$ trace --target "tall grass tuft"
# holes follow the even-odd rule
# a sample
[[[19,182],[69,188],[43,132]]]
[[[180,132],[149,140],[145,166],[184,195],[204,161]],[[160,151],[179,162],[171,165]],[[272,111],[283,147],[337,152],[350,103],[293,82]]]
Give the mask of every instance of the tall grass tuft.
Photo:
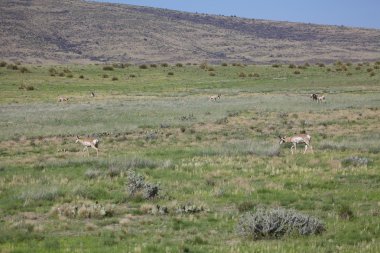
[[[37,187],[29,188],[26,190],[22,191],[18,199],[19,199],[25,202],[23,203],[26,205],[34,201],[38,201],[42,200],[51,201],[55,200],[59,197],[64,195],[63,193],[58,187],[54,186],[39,186]]]

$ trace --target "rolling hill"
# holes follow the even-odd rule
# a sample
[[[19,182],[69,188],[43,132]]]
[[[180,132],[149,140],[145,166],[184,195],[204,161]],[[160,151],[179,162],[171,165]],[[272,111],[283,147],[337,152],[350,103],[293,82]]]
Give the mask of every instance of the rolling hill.
[[[380,59],[380,30],[286,22],[280,22],[225,16],[182,12],[163,9],[75,0],[1,0],[0,5],[0,55],[3,60],[20,60],[25,62],[54,63],[124,62],[136,63],[169,62],[236,62],[259,63],[288,62],[331,62],[339,60],[348,61],[371,61]]]

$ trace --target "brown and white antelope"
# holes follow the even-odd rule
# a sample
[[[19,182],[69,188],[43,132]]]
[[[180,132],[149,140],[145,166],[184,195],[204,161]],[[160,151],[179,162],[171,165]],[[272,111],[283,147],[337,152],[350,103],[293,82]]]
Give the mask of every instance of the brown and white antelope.
[[[281,145],[283,143],[292,143],[291,150],[292,155],[296,149],[297,144],[305,144],[305,148],[303,154],[305,154],[309,146],[310,146],[310,149],[313,153],[313,149],[311,145],[311,136],[307,134],[301,134],[290,137],[289,137],[284,136],[284,137],[279,136],[280,140],[279,144]]]
[[[313,93],[313,94],[310,95],[310,99],[311,97],[314,102],[314,100],[317,101],[318,99],[318,94]]]
[[[89,157],[89,152],[88,147],[90,147],[96,150],[98,157],[98,150],[99,140],[95,138],[84,138],[82,139],[78,136],[76,136],[76,140],[75,143],[79,143],[78,142],[84,146],[83,152],[87,151]]]
[[[321,102],[325,101],[326,97],[323,95],[321,96],[317,96],[317,103],[323,103]]]
[[[69,100],[69,98],[63,96],[59,96],[61,97],[58,97],[58,102],[65,102]]]
[[[221,98],[221,94],[217,94],[219,95],[210,96],[209,99],[211,101],[216,101],[216,100]]]

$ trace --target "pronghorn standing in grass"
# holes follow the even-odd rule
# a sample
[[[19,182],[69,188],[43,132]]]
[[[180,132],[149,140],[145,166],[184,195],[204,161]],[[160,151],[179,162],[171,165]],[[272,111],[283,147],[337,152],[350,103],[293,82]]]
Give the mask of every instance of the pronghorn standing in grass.
[[[313,93],[313,94],[310,95],[310,99],[311,97],[313,101],[316,100],[314,101],[318,101],[318,94]]]
[[[66,102],[70,99],[68,98],[63,96],[59,96],[61,97],[58,97],[58,102]]]
[[[81,143],[84,147],[83,152],[87,151],[89,157],[89,152],[88,147],[90,147],[96,150],[98,157],[98,150],[99,140],[95,138],[84,138],[82,139],[78,137],[80,136],[76,136],[76,139],[75,143]]]
[[[317,99],[317,103],[323,103],[321,102],[325,101],[326,97],[324,95],[320,96],[318,94]]]
[[[279,144],[286,143],[292,143],[291,149],[291,153],[293,154],[293,150],[296,151],[296,145],[299,144],[305,144],[305,148],[303,154],[305,154],[309,146],[310,146],[310,149],[313,153],[313,149],[311,145],[311,136],[307,134],[301,134],[290,137],[283,136],[285,137],[283,137],[279,136],[280,140]]]
[[[216,101],[216,100],[221,98],[221,94],[217,94],[219,95],[210,96],[209,99],[211,101]]]

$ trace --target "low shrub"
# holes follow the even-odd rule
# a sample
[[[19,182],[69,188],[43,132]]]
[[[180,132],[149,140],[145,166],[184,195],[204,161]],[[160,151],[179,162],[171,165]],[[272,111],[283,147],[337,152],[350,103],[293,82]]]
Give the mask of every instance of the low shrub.
[[[14,70],[18,70],[18,66],[17,65],[9,64],[7,65],[7,69]]]
[[[118,79],[118,77],[112,77],[112,81],[117,81]]]
[[[86,201],[81,203],[66,203],[59,205],[54,206],[50,212],[50,215],[56,215],[60,217],[73,218],[80,218],[84,219],[95,218],[112,217],[115,212],[115,205],[108,204],[104,205],[100,204],[97,202]]]
[[[354,218],[354,214],[351,208],[347,205],[341,205],[338,211],[339,216],[341,219],[348,220],[352,220]]]
[[[220,65],[225,67],[229,65],[226,63],[223,63]]]
[[[163,63],[162,62],[161,67],[168,67],[170,65],[167,63]]]
[[[148,66],[145,64],[143,64],[138,67],[141,69],[148,69]]]
[[[183,64],[182,63],[178,63],[177,62],[176,67],[183,67]]]
[[[168,72],[168,76],[173,76],[175,74],[172,72]]]
[[[6,67],[7,63],[5,61],[1,61],[0,63],[0,67]]]
[[[238,76],[242,78],[245,78],[246,76],[247,75],[243,72],[240,72]]]
[[[204,69],[208,69],[208,63],[206,62],[204,62],[199,65],[200,68],[206,70]]]
[[[204,207],[200,205],[200,206],[190,203],[187,203],[185,204],[180,205],[176,208],[176,212],[182,214],[192,214],[201,212],[205,211],[205,209]]]
[[[26,67],[24,66],[20,68],[20,72],[23,73],[30,73],[31,71]]]
[[[113,66],[105,66],[104,65],[103,70],[108,71],[113,71],[114,70]]]
[[[20,91],[21,90],[24,90],[31,91],[35,89],[34,86],[31,85],[27,85],[23,84],[19,86]]]
[[[297,70],[293,72],[295,73],[294,74],[298,75],[302,73],[301,72]]]
[[[117,166],[110,166],[107,171],[107,175],[110,177],[115,177],[120,175],[121,173],[121,171],[119,167]]]
[[[85,172],[84,176],[89,179],[94,179],[100,176],[103,173],[98,169],[89,169]]]
[[[63,195],[62,191],[57,187],[53,186],[41,186],[39,187],[29,188],[21,193],[19,197],[17,197],[21,200],[25,202],[25,205],[35,201],[43,200],[44,201],[52,201]]]
[[[239,203],[237,206],[238,211],[241,213],[247,212],[248,211],[252,211],[256,206],[257,205],[253,202],[249,201],[244,201],[246,202]]]
[[[323,222],[317,218],[300,213],[294,210],[288,210],[280,208],[275,209],[259,209],[253,213],[249,212],[242,215],[239,220],[237,227],[237,233],[242,236],[256,240],[259,239],[274,238],[278,238],[295,233],[302,235],[308,235],[319,234],[326,230]]]
[[[151,199],[156,197],[159,193],[159,188],[156,184],[146,183],[143,176],[139,175],[133,170],[128,170],[127,177],[127,190],[130,196],[134,197],[142,194],[143,199]]]
[[[352,156],[353,157],[348,157],[342,160],[341,159],[341,164],[345,167],[350,167],[367,166],[370,162],[371,164],[372,160],[368,158],[364,157]]]

